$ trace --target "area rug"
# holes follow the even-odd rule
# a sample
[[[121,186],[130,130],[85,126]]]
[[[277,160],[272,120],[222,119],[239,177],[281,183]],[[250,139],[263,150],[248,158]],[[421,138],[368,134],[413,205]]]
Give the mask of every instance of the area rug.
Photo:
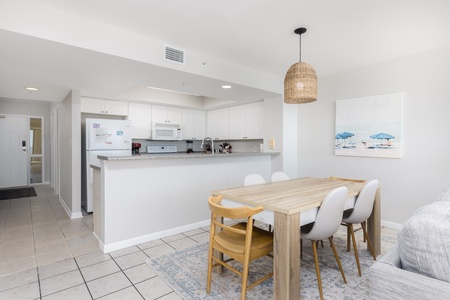
[[[34,188],[35,187],[29,187],[25,188],[21,188],[5,189],[0,189],[0,200],[5,200],[21,198],[38,196],[37,195]]]
[[[222,274],[213,273],[210,295],[206,293],[207,259],[208,243],[200,243],[200,244],[168,254],[148,259],[147,264],[181,297],[186,300],[209,299],[239,299],[241,290],[241,277],[228,270],[224,270]],[[346,230],[341,228],[334,238],[335,245],[341,260],[348,284],[344,283],[330,247],[329,243],[324,241],[324,248],[318,247],[321,275],[325,299],[369,299],[369,268],[375,262],[366,248],[366,244],[362,240],[362,231],[358,237],[358,245],[362,275],[358,275],[354,253],[346,251]],[[304,242],[303,255],[301,262],[301,276],[300,280],[301,292],[300,299],[319,299],[319,294],[311,244]],[[256,286],[247,292],[247,299],[273,299],[273,277]],[[252,262],[250,268],[249,283],[272,271],[272,260],[266,257]],[[396,242],[395,237],[382,236],[382,253],[387,252]]]

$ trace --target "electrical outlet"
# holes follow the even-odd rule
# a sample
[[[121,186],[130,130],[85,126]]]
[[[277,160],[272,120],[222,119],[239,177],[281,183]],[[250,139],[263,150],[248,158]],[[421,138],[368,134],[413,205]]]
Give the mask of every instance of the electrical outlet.
[[[275,147],[275,139],[274,138],[270,138],[269,143],[269,147],[270,149],[274,149]]]

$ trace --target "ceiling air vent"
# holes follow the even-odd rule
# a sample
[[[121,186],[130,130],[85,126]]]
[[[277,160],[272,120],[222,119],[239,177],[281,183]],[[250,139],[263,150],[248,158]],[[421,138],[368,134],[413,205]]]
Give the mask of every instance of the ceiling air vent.
[[[184,51],[177,49],[171,47],[165,46],[165,59],[168,60],[179,63],[184,64]]]

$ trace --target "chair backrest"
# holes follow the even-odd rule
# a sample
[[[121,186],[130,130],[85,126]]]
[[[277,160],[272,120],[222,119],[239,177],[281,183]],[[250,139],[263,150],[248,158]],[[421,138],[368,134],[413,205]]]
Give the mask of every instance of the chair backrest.
[[[304,235],[306,239],[315,240],[322,240],[327,238],[335,234],[339,228],[341,222],[345,199],[348,197],[348,191],[347,187],[340,187],[333,190],[326,196],[321,205],[317,214],[315,222],[310,232]]]
[[[354,224],[363,222],[367,220],[372,212],[373,208],[374,199],[378,188],[379,182],[378,180],[372,180],[367,182],[359,194],[356,200],[355,205],[351,214],[348,218],[343,219],[344,222],[354,223]]]
[[[246,206],[229,208],[231,207],[225,207],[219,204],[222,200],[222,196],[210,196],[208,200],[209,206],[211,213],[211,218],[210,235],[213,236],[216,234],[216,226],[220,227],[223,231],[229,231],[240,234],[244,235],[248,235],[245,239],[251,238],[253,226],[252,217],[253,215],[263,211],[263,207],[260,206],[256,207],[248,207]],[[245,230],[242,228],[236,228],[226,224],[222,223],[221,218],[238,219],[247,219],[247,224]]]
[[[260,175],[255,173],[251,174],[249,174],[245,176],[244,181],[244,185],[246,186],[250,185],[261,184],[266,183],[264,178]]]
[[[279,171],[272,173],[272,182],[287,180],[289,180],[290,179],[288,175],[286,173]]]

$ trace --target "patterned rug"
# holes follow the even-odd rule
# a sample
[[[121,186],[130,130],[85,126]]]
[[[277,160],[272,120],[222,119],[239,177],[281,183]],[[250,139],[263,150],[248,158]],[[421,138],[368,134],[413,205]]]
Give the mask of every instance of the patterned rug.
[[[19,198],[32,197],[37,196],[37,195],[33,187],[28,187],[26,188],[22,188],[4,189],[0,189],[0,200],[16,199]]]
[[[210,299],[239,299],[241,288],[241,277],[226,269],[221,275],[213,273],[210,295],[206,294],[207,257],[208,243],[202,243],[197,245],[165,255],[148,259],[147,262],[158,274],[164,280],[185,300]],[[348,284],[344,283],[328,241],[324,242],[324,248],[318,247],[321,275],[325,299],[369,299],[369,268],[375,262],[366,248],[366,244],[362,240],[362,231],[357,231],[358,246],[362,275],[358,276],[354,253],[346,251],[346,229],[342,227],[334,237],[335,245],[341,260]],[[319,295],[312,251],[312,247],[310,241],[304,241],[303,254],[301,261],[301,276],[300,280],[301,292],[301,299],[318,299]],[[247,299],[273,299],[273,277],[256,286],[247,292]],[[251,282],[272,271],[272,260],[267,257],[251,262],[249,280]],[[395,236],[382,236],[382,254],[388,251],[396,242]]]

